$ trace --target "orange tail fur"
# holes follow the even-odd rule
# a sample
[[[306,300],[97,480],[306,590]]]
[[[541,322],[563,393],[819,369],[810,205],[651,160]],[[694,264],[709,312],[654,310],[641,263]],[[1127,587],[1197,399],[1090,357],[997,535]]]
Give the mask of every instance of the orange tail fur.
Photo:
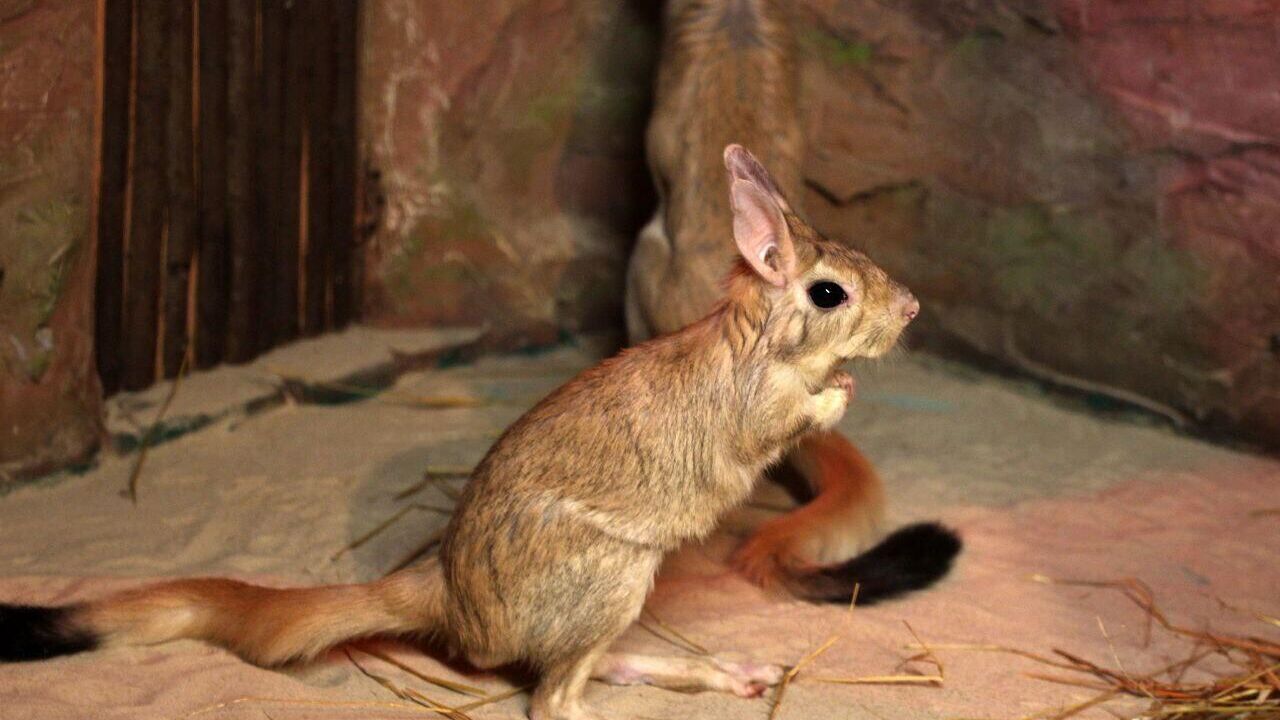
[[[443,623],[443,583],[438,562],[429,562],[368,584],[286,589],[267,588],[227,579],[192,579],[169,582],[115,594],[93,602],[58,608],[0,605],[0,651],[0,660],[10,661],[38,659],[77,652],[100,646],[153,644],[179,639],[198,639],[225,647],[251,662],[268,666],[312,659],[329,648],[348,640],[375,635],[435,633]]]
[[[786,462],[804,486],[795,494],[818,492],[808,503],[763,525],[738,551],[734,561],[748,578],[760,584],[770,585],[782,568],[828,564],[845,560],[867,547],[880,530],[884,513],[884,492],[882,483],[868,459],[837,431],[810,434],[787,456]]]
[[[860,605],[931,585],[947,573],[961,543],[950,530],[936,525],[913,525],[894,532],[873,548],[867,549],[882,527],[884,511],[884,486],[868,459],[838,432],[828,431],[807,436],[787,458],[788,465],[816,495],[806,504],[761,526],[735,554],[735,564],[750,580],[765,586],[782,585],[798,596],[810,600],[848,602],[857,586]]]

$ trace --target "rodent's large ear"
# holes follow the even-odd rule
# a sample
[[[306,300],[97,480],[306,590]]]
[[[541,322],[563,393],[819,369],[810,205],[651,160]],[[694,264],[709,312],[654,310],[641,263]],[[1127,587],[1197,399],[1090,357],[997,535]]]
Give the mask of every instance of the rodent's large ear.
[[[730,176],[731,183],[735,180],[745,180],[754,184],[769,194],[774,201],[783,211],[790,212],[791,208],[771,175],[763,165],[743,146],[736,144],[729,144],[724,151],[724,162]]]
[[[733,215],[733,233],[739,252],[746,259],[761,278],[773,285],[783,287],[794,277],[796,262],[794,248],[782,209],[768,192],[750,180],[742,179],[732,179],[730,192]]]

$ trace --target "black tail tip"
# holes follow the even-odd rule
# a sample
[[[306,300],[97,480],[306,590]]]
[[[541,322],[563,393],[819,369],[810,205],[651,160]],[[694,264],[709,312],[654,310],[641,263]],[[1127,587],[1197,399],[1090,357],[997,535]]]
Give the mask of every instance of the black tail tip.
[[[14,662],[39,660],[91,650],[98,644],[92,633],[76,627],[73,618],[76,606],[52,607],[0,604],[0,662]]]
[[[847,603],[853,599],[860,607],[929,587],[947,575],[964,544],[956,532],[938,523],[918,523],[898,529],[869,550],[842,564],[821,568],[793,579],[801,596],[809,600]]]

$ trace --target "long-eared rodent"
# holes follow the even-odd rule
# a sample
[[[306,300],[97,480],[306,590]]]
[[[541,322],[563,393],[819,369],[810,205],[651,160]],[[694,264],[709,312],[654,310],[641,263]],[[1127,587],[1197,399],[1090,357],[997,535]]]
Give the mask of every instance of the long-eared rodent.
[[[729,146],[723,155],[730,177],[734,240],[742,257],[727,281],[728,296],[712,313],[682,330],[624,351],[575,377],[536,405],[502,435],[476,469],[449,525],[438,557],[369,584],[276,590],[223,579],[178,580],[59,609],[0,605],[0,660],[40,659],[111,644],[147,644],[191,637],[222,645],[254,663],[272,665],[310,659],[344,640],[373,635],[428,635],[479,667],[524,663],[540,674],[529,715],[538,720],[579,720],[594,716],[580,701],[586,681],[593,676],[619,683],[645,682],[684,689],[719,689],[751,697],[781,678],[781,667],[704,658],[654,658],[607,654],[607,647],[637,618],[664,552],[711,531],[722,513],[743,500],[762,471],[805,432],[832,426],[843,414],[854,387],[839,365],[850,358],[882,355],[919,310],[916,300],[863,255],[823,239],[793,212],[766,171],[740,146]],[[879,555],[863,586],[868,594],[887,594],[914,586],[893,572],[914,562],[891,548]]]
[[[629,339],[634,343],[675,331],[707,314],[720,299],[722,274],[735,252],[724,240],[731,232],[733,216],[719,194],[706,191],[720,182],[722,148],[734,141],[752,148],[770,170],[778,186],[793,204],[802,198],[801,162],[805,152],[800,116],[795,29],[788,5],[780,0],[670,0],[666,3],[654,107],[647,130],[646,150],[660,201],[652,220],[640,231],[628,267],[625,307]],[[837,429],[806,433],[769,473],[806,504],[763,523],[736,551],[733,564],[748,578],[762,585],[782,585],[804,599],[848,602],[865,568],[855,557],[879,537],[884,521],[884,488],[871,462]],[[902,543],[902,534],[921,532],[908,528],[890,536],[885,542]]]

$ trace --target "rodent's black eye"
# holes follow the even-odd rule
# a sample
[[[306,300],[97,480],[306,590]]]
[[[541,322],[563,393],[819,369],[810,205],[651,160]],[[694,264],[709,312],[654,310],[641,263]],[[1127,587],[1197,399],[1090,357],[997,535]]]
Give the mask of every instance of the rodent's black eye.
[[[820,281],[808,287],[808,294],[811,300],[816,307],[824,309],[834,308],[843,303],[848,298],[847,294],[839,284],[828,281]]]

